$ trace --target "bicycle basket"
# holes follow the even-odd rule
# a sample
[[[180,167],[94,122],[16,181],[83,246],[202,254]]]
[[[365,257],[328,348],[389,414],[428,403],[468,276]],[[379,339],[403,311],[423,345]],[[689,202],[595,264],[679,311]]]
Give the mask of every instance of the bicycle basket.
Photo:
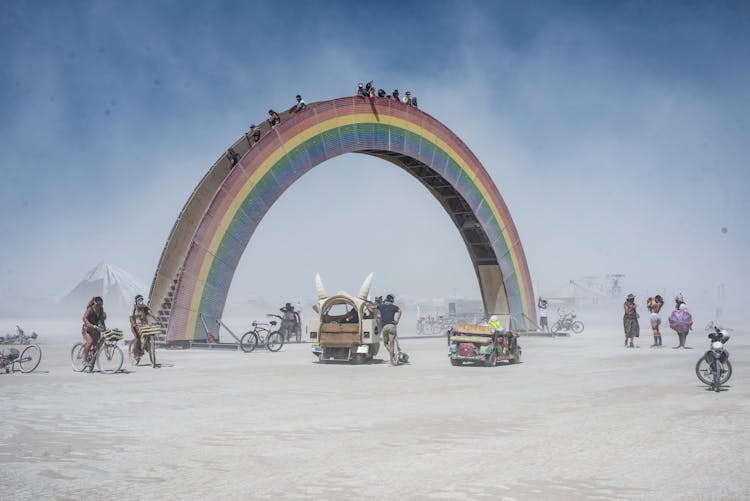
[[[153,336],[158,335],[161,331],[161,327],[158,325],[147,325],[149,326],[144,326],[140,328],[140,332],[141,336]]]
[[[108,341],[118,341],[123,338],[123,334],[121,330],[116,328],[114,329],[109,329],[102,332],[102,336]]]

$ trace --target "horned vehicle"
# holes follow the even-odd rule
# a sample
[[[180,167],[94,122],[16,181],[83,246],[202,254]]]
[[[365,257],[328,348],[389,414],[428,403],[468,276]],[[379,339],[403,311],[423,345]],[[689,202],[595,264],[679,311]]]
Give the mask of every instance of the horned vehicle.
[[[333,360],[360,363],[370,360],[378,353],[381,341],[380,328],[377,319],[377,309],[367,299],[373,275],[371,272],[365,279],[357,295],[353,296],[342,290],[331,296],[326,293],[319,274],[316,275],[317,302],[312,308],[319,316],[308,321],[307,329],[313,352],[321,363]]]

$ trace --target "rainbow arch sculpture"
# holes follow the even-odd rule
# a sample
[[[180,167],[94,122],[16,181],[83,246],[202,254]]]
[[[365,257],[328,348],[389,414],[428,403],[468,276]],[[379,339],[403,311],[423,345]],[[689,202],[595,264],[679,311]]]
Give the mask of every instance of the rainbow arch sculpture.
[[[387,98],[362,98],[355,96],[310,104],[306,110],[284,119],[281,124],[269,130],[253,148],[246,147],[238,164],[233,167],[218,162],[203,179],[183,210],[165,247],[151,290],[151,305],[168,318],[167,341],[200,341],[206,338],[205,325],[212,326],[221,317],[234,272],[245,249],[256,228],[268,210],[287,188],[308,171],[329,159],[347,153],[368,154],[391,162],[417,178],[443,206],[463,238],[477,274],[486,313],[508,316],[514,328],[531,328],[536,317],[534,296],[526,259],[515,225],[496,186],[480,162],[464,143],[442,123],[421,110]],[[168,294],[166,284],[174,280],[174,292]]]

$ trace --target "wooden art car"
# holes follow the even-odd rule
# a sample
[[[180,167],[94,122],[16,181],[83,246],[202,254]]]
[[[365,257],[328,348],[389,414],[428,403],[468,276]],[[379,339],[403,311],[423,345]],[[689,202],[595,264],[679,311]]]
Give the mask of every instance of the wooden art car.
[[[517,335],[509,331],[492,329],[486,325],[459,324],[449,332],[449,355],[452,365],[459,366],[465,363],[483,364],[487,366],[494,366],[501,361],[507,361],[512,364],[520,362],[522,351],[517,341]]]
[[[318,302],[312,307],[319,316],[307,322],[307,330],[313,353],[322,363],[331,360],[361,362],[370,360],[378,353],[381,340],[380,330],[377,321],[375,308],[366,300],[372,279],[372,272],[365,280],[356,297],[342,291],[330,296],[326,294],[319,273],[316,277],[316,283]]]

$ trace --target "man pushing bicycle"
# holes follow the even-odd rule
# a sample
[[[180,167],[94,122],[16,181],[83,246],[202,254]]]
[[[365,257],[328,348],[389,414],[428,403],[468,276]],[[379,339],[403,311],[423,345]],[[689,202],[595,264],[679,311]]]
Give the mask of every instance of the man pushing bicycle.
[[[131,353],[135,360],[135,364],[138,365],[143,354],[143,348],[141,340],[141,328],[148,326],[148,317],[151,317],[158,325],[160,320],[156,317],[148,306],[144,304],[143,296],[139,294],[135,296],[135,303],[130,315],[130,320],[131,330],[134,336],[134,340],[131,349]],[[153,342],[148,336],[147,343]]]

